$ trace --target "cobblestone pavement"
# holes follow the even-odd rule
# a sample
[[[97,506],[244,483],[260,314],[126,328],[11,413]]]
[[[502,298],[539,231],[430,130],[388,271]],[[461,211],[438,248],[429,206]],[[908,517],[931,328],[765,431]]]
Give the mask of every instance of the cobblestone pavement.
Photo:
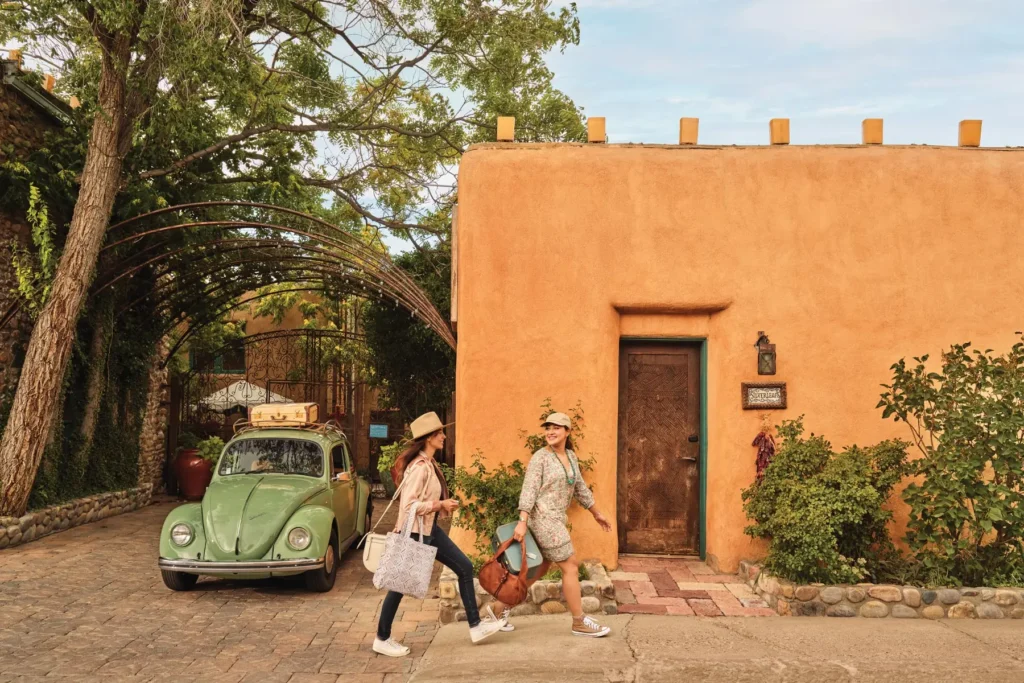
[[[691,616],[778,616],[736,575],[719,575],[701,561],[681,558],[658,558],[622,555],[620,559],[618,570],[609,574],[616,588],[616,596],[620,614],[659,614]]]
[[[438,599],[404,599],[392,632],[412,648],[412,656],[401,659],[379,657],[371,650],[382,593],[374,589],[357,550],[349,550],[341,562],[335,588],[328,594],[308,593],[296,579],[243,582],[203,578],[192,592],[174,593],[164,586],[157,568],[158,538],[163,519],[175,504],[164,503],[54,535],[0,553],[0,683],[39,681],[195,681],[288,683],[377,683],[406,680],[438,630]]]

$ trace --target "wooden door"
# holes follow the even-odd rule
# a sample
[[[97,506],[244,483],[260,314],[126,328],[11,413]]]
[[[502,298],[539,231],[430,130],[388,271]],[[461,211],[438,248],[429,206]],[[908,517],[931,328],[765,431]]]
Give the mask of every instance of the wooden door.
[[[624,343],[621,347],[618,458],[618,523],[620,552],[674,554],[696,554],[699,549],[700,472],[700,389],[701,357],[699,344],[660,344]]]

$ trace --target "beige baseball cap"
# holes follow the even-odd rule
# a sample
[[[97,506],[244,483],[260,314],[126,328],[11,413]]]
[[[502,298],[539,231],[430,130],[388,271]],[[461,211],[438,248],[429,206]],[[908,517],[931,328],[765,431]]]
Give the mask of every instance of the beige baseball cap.
[[[566,414],[558,412],[553,412],[547,416],[541,426],[552,424],[562,426],[568,429],[571,429],[571,419]]]

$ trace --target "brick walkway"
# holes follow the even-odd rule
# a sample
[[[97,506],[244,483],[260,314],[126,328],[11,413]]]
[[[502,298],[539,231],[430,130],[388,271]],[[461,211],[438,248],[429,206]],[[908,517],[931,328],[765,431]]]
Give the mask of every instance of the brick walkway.
[[[616,596],[621,614],[661,614],[691,616],[778,616],[736,575],[719,575],[701,561],[693,559],[632,556],[620,556],[619,569],[609,574],[616,588]]]
[[[193,592],[174,593],[164,587],[156,566],[159,529],[172,504],[158,504],[138,511],[74,529],[0,553],[0,683],[40,681],[194,681],[287,683],[377,683],[406,680],[438,630],[438,599],[403,600],[393,632],[412,648],[412,657],[401,659],[381,658],[370,650],[382,594],[375,589],[357,551],[350,550],[341,561],[335,589],[326,595],[306,592],[299,579],[248,582],[202,579]]]

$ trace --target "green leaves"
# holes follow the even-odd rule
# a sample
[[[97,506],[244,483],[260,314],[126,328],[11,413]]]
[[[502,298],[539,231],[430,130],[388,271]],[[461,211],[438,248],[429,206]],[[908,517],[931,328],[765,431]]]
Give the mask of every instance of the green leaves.
[[[31,248],[25,248],[15,242],[10,245],[12,263],[17,281],[16,290],[22,303],[33,318],[37,317],[49,296],[54,274],[59,256],[59,252],[55,245],[55,227],[50,221],[48,208],[42,199],[39,188],[30,184],[26,214],[31,230]]]
[[[754,523],[745,529],[746,534],[771,541],[765,565],[772,573],[794,581],[836,583],[857,582],[879,573],[882,560],[894,552],[886,527],[892,513],[882,508],[905,469],[907,442],[885,441],[868,448],[852,447],[837,454],[823,437],[812,435],[805,439],[802,418],[781,423],[778,429],[781,440],[779,449],[761,481],[743,491],[744,510]]]
[[[912,369],[902,360],[892,366],[893,380],[879,402],[883,417],[893,416],[907,424],[921,457],[910,463],[909,473],[919,480],[906,488],[902,496],[911,509],[906,540],[911,549],[921,561],[928,581],[946,580],[971,585],[994,585],[1024,575],[1024,567],[1019,550],[1024,543],[1024,346],[1020,342],[1004,355],[972,349],[970,343],[954,345],[942,356],[940,369],[928,363],[928,356],[920,356]]]
[[[220,437],[213,436],[199,442],[197,447],[198,451],[198,456],[211,463],[216,464],[223,450],[225,443]]]
[[[363,323],[371,364],[376,371],[372,380],[384,390],[386,402],[400,409],[404,419],[409,420],[429,410],[443,411],[450,403],[454,389],[455,367],[455,354],[434,332],[404,309],[388,301],[375,301],[366,307]],[[450,307],[450,251],[443,246],[405,253],[395,259],[396,264],[405,269],[425,291],[442,315],[447,317]]]
[[[583,140],[582,114],[569,97],[552,87],[553,75],[543,60],[550,51],[579,43],[579,23],[574,6],[552,10],[545,0],[438,0],[394,3],[315,0],[199,0],[193,3],[176,0],[35,0],[4,12],[0,41],[23,43],[27,54],[48,59],[47,70],[57,67],[58,87],[82,100],[81,114],[87,127],[100,113],[96,105],[103,62],[125,79],[129,95],[125,191],[136,183],[161,185],[169,179],[192,186],[198,194],[251,195],[294,206],[308,203],[350,207],[350,228],[367,223],[378,229],[446,239],[449,227],[430,225],[427,217],[454,197],[454,172],[462,153],[471,143],[493,139],[497,115],[516,116],[521,140]]]

